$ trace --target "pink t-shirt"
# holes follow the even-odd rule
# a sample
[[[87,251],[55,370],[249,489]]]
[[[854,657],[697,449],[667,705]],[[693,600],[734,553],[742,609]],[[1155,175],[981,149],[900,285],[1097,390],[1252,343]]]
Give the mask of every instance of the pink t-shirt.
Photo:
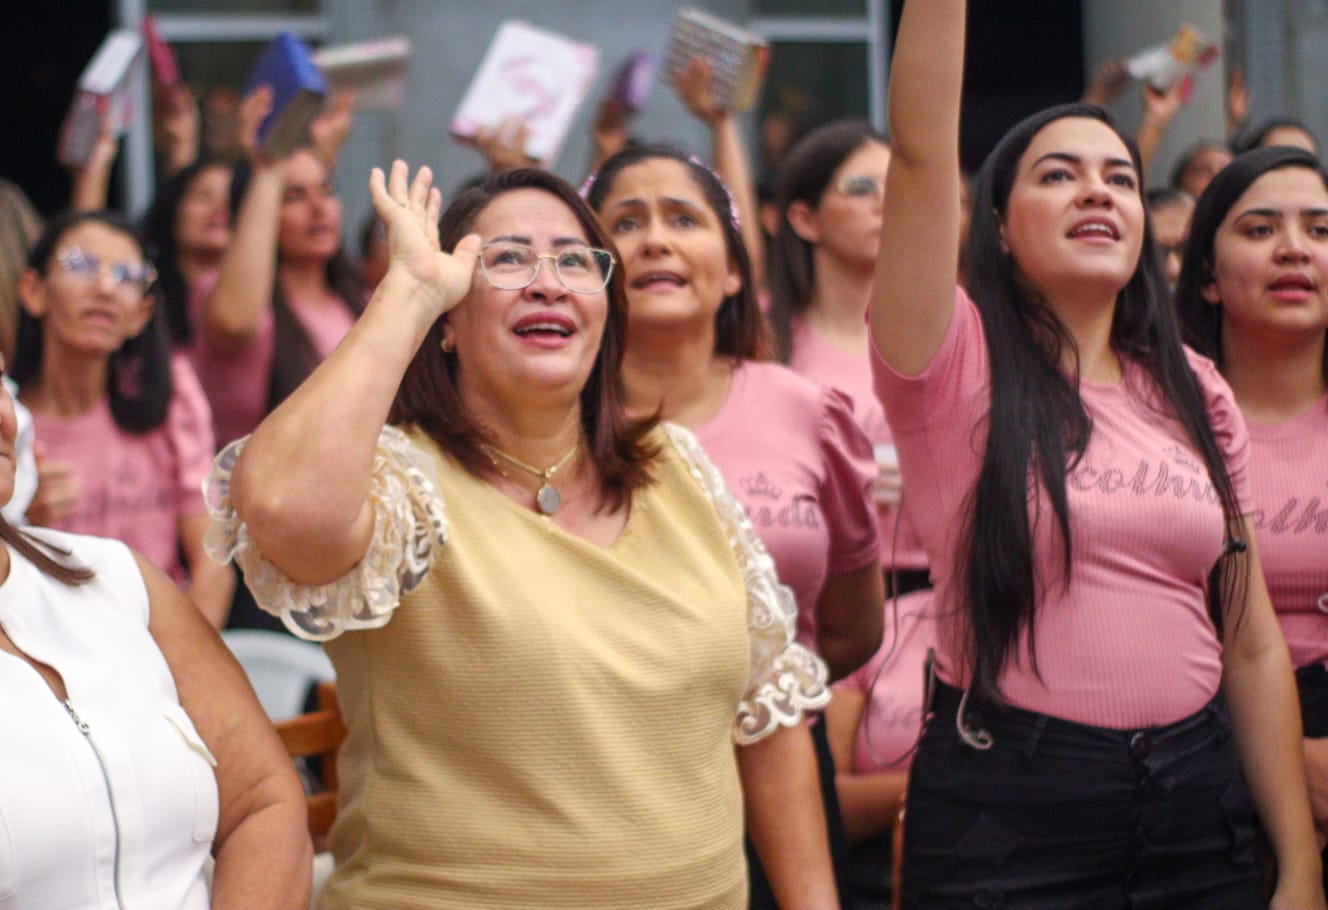
[[[214,434],[219,447],[251,432],[267,413],[272,362],[275,352],[275,324],[271,308],[263,312],[256,337],[244,349],[234,352],[219,351],[205,342],[201,330],[203,302],[216,284],[218,272],[203,274],[190,293],[188,310],[196,332],[188,353],[212,407]],[[347,306],[310,305],[298,299],[290,299],[291,310],[307,333],[320,360],[326,358],[349,330],[355,318]]]
[[[851,399],[854,416],[874,446],[893,446],[894,441],[882,407],[874,393],[869,351],[864,348],[861,356],[853,356],[831,345],[799,318],[793,322],[790,368],[815,382],[841,391]],[[927,557],[907,515],[908,496],[900,508],[878,510],[881,527],[881,562],[883,566],[909,570],[925,569],[928,565]]]
[[[210,468],[214,451],[211,416],[200,384],[188,362],[177,353],[171,360],[173,393],[164,423],[146,434],[129,433],[116,426],[106,398],[89,411],[71,419],[34,414],[35,435],[51,459],[73,462],[82,488],[74,514],[53,524],[58,530],[108,537],[122,541],[182,583],[188,577],[178,555],[178,521],[182,517],[206,512],[201,486]]]
[[[842,394],[817,385],[774,363],[744,362],[734,369],[729,395],[718,413],[695,433],[698,439],[747,513],[775,561],[780,580],[792,588],[798,604],[798,641],[815,650],[816,636],[815,606],[827,576],[858,570],[878,557],[879,531],[869,486],[876,470],[871,445],[854,420],[848,400]]]
[[[868,773],[906,770],[911,763],[913,749],[922,725],[924,690],[924,668],[928,650],[936,645],[936,619],[933,590],[921,590],[901,596],[896,607],[888,598],[885,604],[883,645],[867,663],[832,687],[866,693],[869,697],[854,739],[851,770],[858,773]]]
[[[1328,661],[1328,396],[1303,415],[1280,425],[1250,424],[1250,484],[1254,506],[1251,517],[1255,526],[1260,558],[1273,604],[1277,612],[1293,661],[1297,667]]]
[[[1199,710],[1217,693],[1221,677],[1221,646],[1206,612],[1206,577],[1223,549],[1224,525],[1220,504],[1201,461],[1176,421],[1164,419],[1143,398],[1157,396],[1144,370],[1127,363],[1126,381],[1118,385],[1082,383],[1081,396],[1094,427],[1084,457],[1066,476],[1074,559],[1068,589],[1062,579],[1049,502],[1029,502],[1044,518],[1033,529],[1040,598],[1036,623],[1039,680],[1021,644],[999,679],[1000,690],[1016,706],[1083,723],[1121,729],[1169,723]],[[958,290],[951,325],[931,364],[917,377],[900,376],[876,353],[873,358],[877,391],[886,408],[913,494],[915,526],[928,552],[941,605],[960,604],[963,584],[956,571],[961,524],[968,498],[980,470],[989,404],[989,362],[984,332],[975,306]],[[1229,389],[1211,362],[1191,353],[1190,360],[1206,399],[1210,420],[1241,505],[1248,503],[1248,435]],[[947,682],[962,686],[968,677],[960,662],[961,611],[947,608],[940,623],[938,671]]]

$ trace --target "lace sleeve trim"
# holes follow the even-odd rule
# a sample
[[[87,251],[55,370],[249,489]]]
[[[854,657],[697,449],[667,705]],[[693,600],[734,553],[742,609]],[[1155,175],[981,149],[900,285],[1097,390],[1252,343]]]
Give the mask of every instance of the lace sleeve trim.
[[[324,641],[350,630],[384,627],[403,596],[423,581],[446,538],[447,524],[443,503],[423,457],[401,430],[387,425],[381,432],[373,463],[369,494],[375,517],[373,538],[363,558],[344,577],[323,585],[297,585],[259,551],[230,501],[230,481],[235,462],[248,437],[231,442],[219,453],[202,488],[212,522],[204,541],[207,552],[223,564],[233,559],[241,569],[259,607],[281,619],[290,632],[306,640]]]
[[[692,474],[715,507],[742,572],[747,595],[750,653],[748,689],[738,707],[733,730],[734,741],[743,746],[755,743],[781,727],[798,723],[806,712],[824,707],[830,699],[827,668],[818,656],[795,640],[796,605],[790,588],[778,582],[774,561],[749,521],[745,511],[729,491],[720,474],[689,430],[665,423],[666,432]]]

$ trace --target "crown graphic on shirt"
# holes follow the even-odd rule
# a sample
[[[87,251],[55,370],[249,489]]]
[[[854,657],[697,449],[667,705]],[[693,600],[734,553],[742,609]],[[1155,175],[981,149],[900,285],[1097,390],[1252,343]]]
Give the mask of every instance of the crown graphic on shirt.
[[[782,490],[767,479],[763,473],[759,473],[753,477],[743,478],[739,484],[747,495],[771,499],[779,499],[782,494]]]

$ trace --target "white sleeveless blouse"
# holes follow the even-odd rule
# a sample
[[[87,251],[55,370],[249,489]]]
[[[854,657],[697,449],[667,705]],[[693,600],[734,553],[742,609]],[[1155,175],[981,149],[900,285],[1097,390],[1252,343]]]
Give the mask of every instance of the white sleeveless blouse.
[[[96,580],[80,586],[67,586],[47,576],[11,548],[11,572],[0,588],[0,624],[21,652],[58,670],[70,696],[64,705],[28,662],[0,651],[0,715],[5,733],[0,738],[0,910],[163,907],[206,910],[209,901],[203,869],[218,821],[218,796],[211,755],[180,704],[172,674],[148,630],[149,606],[145,583],[130,551],[118,542],[39,529],[32,534],[72,553],[62,561],[92,567]]]

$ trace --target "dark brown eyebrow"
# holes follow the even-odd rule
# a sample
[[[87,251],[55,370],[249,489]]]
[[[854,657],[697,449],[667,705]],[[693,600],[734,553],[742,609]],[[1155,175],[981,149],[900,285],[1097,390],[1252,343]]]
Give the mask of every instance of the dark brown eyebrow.
[[[1048,160],[1055,160],[1076,166],[1082,166],[1084,162],[1080,156],[1064,152],[1051,152],[1042,156],[1033,163],[1032,167],[1035,168]],[[1106,167],[1123,167],[1134,171],[1134,165],[1131,160],[1119,158],[1108,158],[1105,162]]]
[[[502,235],[490,239],[485,243],[504,242],[532,246],[532,238],[525,235]],[[585,238],[570,236],[562,236],[553,239],[552,246],[556,247],[569,246],[589,246],[589,242]]]
[[[1284,213],[1280,209],[1255,207],[1241,213],[1233,220],[1238,221],[1248,217],[1281,218]],[[1300,217],[1316,218],[1328,216],[1328,208],[1307,208],[1301,209],[1296,212]]]

